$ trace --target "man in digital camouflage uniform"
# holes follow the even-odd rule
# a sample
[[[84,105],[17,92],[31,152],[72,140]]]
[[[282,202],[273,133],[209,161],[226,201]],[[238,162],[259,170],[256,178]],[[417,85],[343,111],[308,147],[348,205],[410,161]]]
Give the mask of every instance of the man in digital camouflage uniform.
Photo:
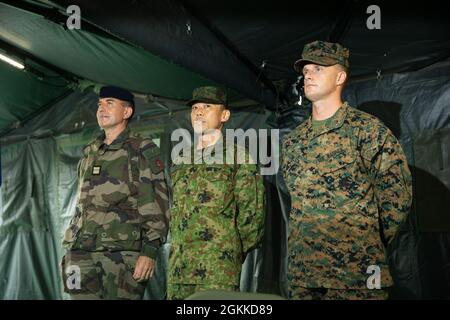
[[[295,299],[387,299],[387,288],[393,284],[384,251],[408,213],[412,199],[411,177],[406,158],[398,141],[389,129],[375,117],[351,107],[341,100],[341,93],[347,78],[349,50],[336,43],[316,41],[305,45],[301,58],[294,65],[297,72],[303,73],[305,94],[312,103],[312,116],[285,137],[282,146],[282,166],[284,178],[291,196],[288,248],[289,261],[288,274],[290,298]],[[377,270],[381,271],[377,281]]]
[[[167,190],[159,148],[151,140],[133,133],[126,127],[134,112],[134,97],[130,92],[117,87],[107,86],[100,89],[97,116],[97,120],[104,133],[85,147],[78,167],[79,185],[76,212],[65,234],[64,242],[67,252],[62,263],[62,270],[65,291],[69,293],[72,299],[141,299],[144,293],[146,282],[153,275],[158,247],[164,242],[168,231],[168,201]]]
[[[264,185],[256,165],[250,159],[247,151],[234,144],[235,152],[249,161],[240,165],[236,157],[226,162],[226,144],[220,131],[230,116],[230,111],[226,107],[226,93],[218,87],[201,87],[193,90],[193,99],[187,104],[192,107],[191,120],[195,133],[199,135],[198,144],[193,147],[184,164],[175,164],[171,171],[173,190],[172,219],[170,223],[171,247],[169,261],[167,299],[183,299],[198,291],[216,289],[235,291],[239,290],[241,267],[248,252],[258,246],[262,240],[265,217]],[[224,163],[206,164],[212,162],[208,155],[215,156],[217,152],[223,152]]]

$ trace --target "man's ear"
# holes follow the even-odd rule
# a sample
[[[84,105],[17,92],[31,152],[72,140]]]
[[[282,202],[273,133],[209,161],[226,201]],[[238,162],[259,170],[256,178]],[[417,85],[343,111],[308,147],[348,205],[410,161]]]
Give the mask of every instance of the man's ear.
[[[133,108],[129,105],[128,104],[125,108],[124,113],[124,119],[129,120],[133,113]]]
[[[344,71],[339,71],[338,74],[336,81],[336,84],[339,85],[343,85],[345,82],[347,77],[347,73]]]
[[[231,115],[231,114],[230,110],[226,109],[225,108],[222,112],[221,117],[221,122],[223,122],[223,123],[228,121]]]

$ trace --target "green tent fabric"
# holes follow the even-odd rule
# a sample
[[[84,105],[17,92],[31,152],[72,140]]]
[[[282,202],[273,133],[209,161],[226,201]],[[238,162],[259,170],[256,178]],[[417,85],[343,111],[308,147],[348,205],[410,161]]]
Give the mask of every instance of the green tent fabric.
[[[176,99],[189,99],[193,88],[197,86],[212,82],[179,66],[175,65],[144,50],[118,41],[104,38],[82,30],[69,30],[38,15],[28,12],[0,3],[0,39],[12,44],[29,53],[77,76],[97,82],[123,86],[136,92],[149,93]]]
[[[58,77],[41,81],[34,74],[20,71],[4,63],[0,63],[0,131],[12,125],[17,121],[25,119],[69,90],[67,83],[64,79]]]
[[[53,280],[58,264],[57,258],[59,253],[54,240],[54,230],[58,228],[51,213],[55,208],[57,201],[50,201],[55,192],[58,167],[54,165],[55,161],[55,141],[51,139],[34,141],[27,140],[2,149],[2,172],[3,179],[1,189],[2,203],[2,214],[0,232],[0,251],[3,257],[0,261],[0,291],[2,299],[33,299],[37,297],[57,298],[59,294],[59,282]]]
[[[107,38],[82,30],[69,30],[39,15],[4,4],[0,2],[0,48],[4,53],[18,57],[25,61],[26,69],[22,71],[1,62],[0,69],[0,136],[9,129],[21,126],[21,122],[42,111],[62,97],[66,95],[73,89],[94,85],[108,84],[124,87],[136,93],[146,94],[150,100],[154,96],[183,101],[190,99],[193,88],[204,85],[217,85],[216,83],[186,69],[163,59],[131,44]],[[241,94],[229,89],[230,100],[243,99]],[[11,52],[5,51],[1,43],[6,45]],[[165,110],[168,114],[171,110]]]

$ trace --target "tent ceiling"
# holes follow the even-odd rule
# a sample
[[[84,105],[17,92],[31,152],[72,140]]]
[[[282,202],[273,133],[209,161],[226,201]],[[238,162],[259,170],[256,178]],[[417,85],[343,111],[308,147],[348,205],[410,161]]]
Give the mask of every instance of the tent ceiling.
[[[156,56],[142,49],[130,46],[121,42],[104,38],[82,30],[69,30],[40,16],[0,3],[0,39],[9,43],[61,69],[65,70],[82,78],[102,83],[121,85],[137,92],[154,94],[177,99],[188,99],[192,89],[195,85],[210,81],[196,74]]]
[[[267,73],[271,79],[284,79],[293,77],[293,62],[299,58],[304,44],[317,39],[339,41],[350,49],[350,74],[353,78],[369,75],[375,75],[378,68],[385,72],[393,69],[406,71],[433,63],[438,60],[450,57],[450,15],[442,12],[445,2],[429,1],[426,6],[410,4],[406,5],[393,2],[367,1],[301,1],[281,7],[280,1],[273,1],[269,4],[262,3],[252,6],[246,1],[243,8],[241,4],[233,6],[220,0],[221,6],[214,2],[203,0],[191,1],[200,13],[208,17],[239,49],[243,54],[251,58],[254,64],[259,65],[264,61],[268,62]],[[369,16],[366,12],[367,6],[379,3],[381,11],[381,30],[369,30],[366,25],[366,21]]]
[[[208,79],[135,46],[116,40],[80,30],[66,30],[62,26],[47,19],[40,15],[0,2],[0,49],[25,61],[28,67],[24,72],[0,62],[0,130],[14,126],[17,121],[23,121],[43,108],[49,103],[74,86],[70,81],[76,78],[81,80],[85,79],[98,83],[112,84],[122,86],[139,93],[151,94],[173,99],[186,100],[190,98],[193,88],[202,85],[216,83]],[[232,91],[232,97],[236,97],[236,93]]]
[[[293,63],[299,57],[303,44],[317,39],[339,41],[351,50],[351,78],[376,77],[378,69],[382,74],[415,70],[450,57],[450,18],[445,8],[446,2],[432,0],[422,4],[360,0],[330,1],[234,1],[183,0],[135,1],[110,0],[107,6],[89,0],[53,0],[65,8],[70,4],[79,4],[83,17],[99,26],[148,50],[217,81],[238,89],[249,96],[265,102],[270,101],[270,89],[266,84],[262,90],[263,79],[294,81],[296,75],[292,67]],[[368,5],[378,4],[381,10],[381,30],[369,30],[366,25]],[[265,60],[267,64],[262,73],[258,68]],[[187,24],[191,26],[189,32]]]
[[[370,30],[366,27],[367,7],[373,2],[350,0],[345,1],[297,3],[274,1],[245,1],[167,0],[137,1],[111,0],[107,3],[83,0],[40,0],[14,1],[0,0],[0,49],[11,49],[27,58],[27,64],[36,66],[21,74],[8,66],[0,65],[0,82],[9,84],[2,87],[0,97],[0,130],[39,111],[59,96],[64,94],[74,77],[101,83],[117,84],[139,93],[152,94],[175,99],[188,99],[193,88],[199,85],[219,83],[235,90],[232,95],[237,98],[236,91],[249,98],[265,103],[270,108],[274,107],[276,94],[282,96],[297,77],[292,67],[304,44],[315,39],[338,41],[351,49],[351,79],[370,77],[391,72],[411,71],[450,58],[450,21],[443,1],[428,1],[426,6],[403,5],[377,2],[381,9],[381,30]],[[68,30],[63,27],[65,8],[73,3],[81,7],[82,30]],[[280,89],[279,83],[286,83],[285,89]],[[32,76],[38,68],[40,76]]]

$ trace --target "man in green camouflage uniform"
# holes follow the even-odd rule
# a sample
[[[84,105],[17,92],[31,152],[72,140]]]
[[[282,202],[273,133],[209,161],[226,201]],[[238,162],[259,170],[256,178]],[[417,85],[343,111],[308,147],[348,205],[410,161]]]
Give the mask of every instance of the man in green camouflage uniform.
[[[159,149],[151,140],[130,132],[127,125],[134,112],[134,99],[131,93],[121,88],[109,86],[101,88],[97,114],[98,124],[105,132],[84,148],[84,154],[78,166],[79,184],[76,212],[65,234],[64,244],[68,251],[62,261],[62,273],[65,291],[69,293],[72,299],[141,299],[144,293],[146,282],[153,274],[156,255],[158,248],[165,240],[168,229],[168,196]]]
[[[312,116],[285,137],[282,146],[282,166],[284,178],[291,196],[291,204],[288,245],[289,264],[288,271],[290,298],[295,299],[387,299],[387,288],[393,284],[384,251],[408,213],[412,198],[411,177],[406,158],[398,141],[389,129],[375,117],[351,107],[341,100],[341,93],[347,77],[349,51],[339,44],[320,41],[315,41],[305,46],[300,60],[295,63],[295,69],[304,75],[305,96],[312,102]]]
[[[219,87],[200,87],[193,91],[193,99],[188,103],[192,107],[191,118],[195,133],[200,135],[198,142],[191,150],[186,163],[174,165],[171,172],[173,188],[173,204],[171,210],[172,218],[170,223],[171,247],[169,262],[167,299],[183,299],[198,291],[216,289],[235,291],[239,290],[241,267],[247,253],[258,246],[262,240],[265,217],[264,185],[256,164],[252,163],[246,150],[234,144],[234,152],[241,152],[240,156],[244,155],[248,161],[242,164],[230,155],[231,161],[226,161],[228,151],[221,132],[224,123],[230,118],[230,112],[226,107],[226,94]],[[208,155],[214,156],[216,151],[223,152],[224,163],[206,164],[212,162]]]

